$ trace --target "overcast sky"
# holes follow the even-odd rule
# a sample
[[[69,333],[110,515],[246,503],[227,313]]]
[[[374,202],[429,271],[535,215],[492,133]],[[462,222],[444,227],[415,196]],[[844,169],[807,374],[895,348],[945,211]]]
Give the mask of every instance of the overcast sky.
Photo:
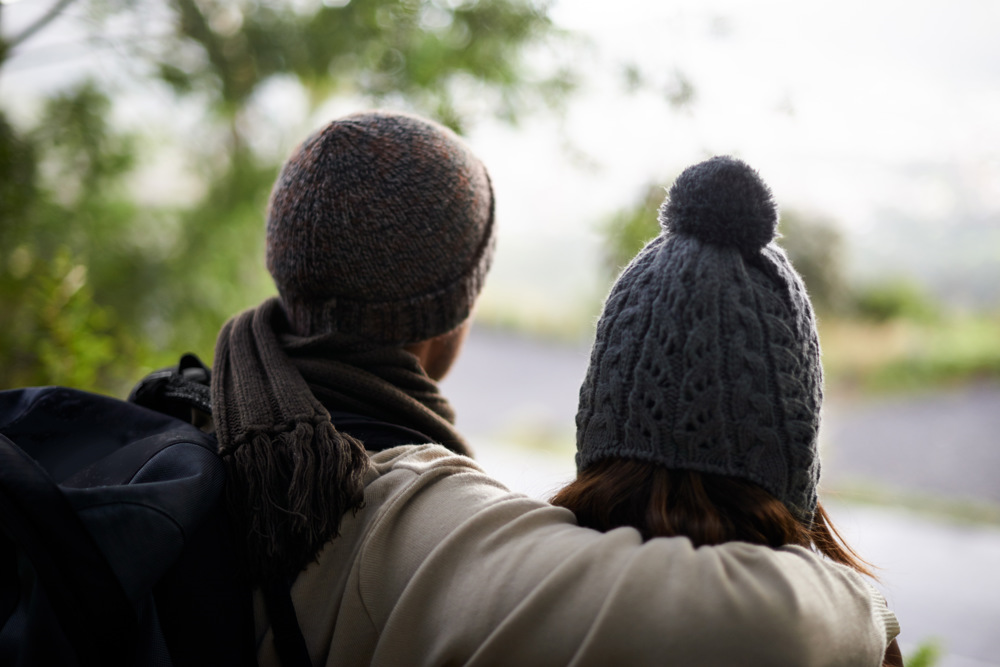
[[[554,14],[559,23],[594,37],[595,51],[586,92],[572,105],[567,131],[576,144],[601,165],[588,189],[595,201],[622,199],[649,179],[665,179],[706,154],[735,153],[757,166],[783,202],[825,211],[854,226],[872,224],[878,208],[897,205],[930,217],[949,214],[955,196],[975,197],[974,205],[1000,211],[1000,3],[987,0],[936,2],[872,0],[737,2],[671,2],[620,0],[609,13],[608,3],[595,0],[565,0]],[[681,112],[671,111],[660,89],[629,97],[616,77],[622,63],[638,63],[662,88],[676,69],[689,78],[696,89],[692,104]],[[522,174],[533,164],[553,165],[538,158],[552,127],[538,121],[523,136],[535,159],[523,161]],[[484,150],[496,150],[494,170],[518,158],[507,133],[498,130],[497,149],[484,137]],[[959,173],[964,181],[961,193],[954,182],[934,182]]]
[[[736,154],[758,168],[782,205],[834,219],[852,239],[862,241],[888,221],[903,218],[943,228],[960,219],[990,220],[976,261],[1000,268],[1000,33],[1000,3],[987,0],[917,1],[872,0],[735,2],[694,0],[679,2],[622,0],[611,6],[598,0],[563,0],[553,14],[560,24],[594,38],[585,91],[573,102],[561,133],[555,120],[538,119],[515,131],[498,127],[483,128],[472,137],[495,174],[506,228],[525,228],[527,236],[507,239],[523,253],[536,237],[539,245],[552,245],[592,229],[594,221],[635,200],[647,182],[667,186],[679,170],[712,154]],[[689,79],[696,90],[691,105],[678,111],[669,107],[664,90],[677,70]],[[619,71],[625,63],[638,64],[653,84],[635,96],[625,94]],[[564,134],[592,161],[587,169],[576,165],[559,146]],[[942,239],[928,234],[927,245]],[[882,248],[889,261],[894,249]]]

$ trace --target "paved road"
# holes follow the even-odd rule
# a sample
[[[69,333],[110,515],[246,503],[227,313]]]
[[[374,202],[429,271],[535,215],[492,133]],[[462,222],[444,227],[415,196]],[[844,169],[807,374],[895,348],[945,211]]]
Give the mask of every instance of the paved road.
[[[988,526],[958,526],[895,508],[832,503],[831,512],[848,541],[869,560],[881,567],[881,585],[904,626],[900,641],[905,653],[927,639],[940,638],[946,653],[938,667],[1000,667],[1000,528]],[[1000,385],[986,384],[925,395],[863,400],[840,398],[828,401],[823,428],[824,481],[827,485],[860,482],[949,498],[968,498],[1000,505]],[[518,339],[484,330],[474,330],[463,355],[443,386],[458,412],[458,426],[469,436],[484,467],[511,487],[543,499],[573,477],[572,440],[577,391],[587,364],[587,350]],[[559,443],[553,450],[541,451],[527,448],[523,442],[537,436]]]
[[[1000,505],[1000,383],[981,384],[913,396],[900,396],[875,399],[843,399],[831,401],[825,415],[824,434],[824,475],[835,487],[838,482],[871,482],[916,493],[953,499],[971,499]]]

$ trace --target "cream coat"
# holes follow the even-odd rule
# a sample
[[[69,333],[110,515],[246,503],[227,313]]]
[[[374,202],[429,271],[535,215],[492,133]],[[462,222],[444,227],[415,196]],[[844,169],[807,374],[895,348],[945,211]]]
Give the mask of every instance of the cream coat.
[[[344,518],[341,533],[296,580],[291,594],[314,665],[574,665],[851,666],[880,665],[887,642],[899,629],[880,595],[853,572],[794,546],[777,550],[740,543],[694,549],[686,538],[656,539],[643,543],[638,532],[627,527],[603,534],[576,526],[572,513],[510,491],[487,475],[471,460],[434,445],[397,447],[374,455],[367,481],[365,509]],[[256,617],[260,665],[279,665],[258,596]]]

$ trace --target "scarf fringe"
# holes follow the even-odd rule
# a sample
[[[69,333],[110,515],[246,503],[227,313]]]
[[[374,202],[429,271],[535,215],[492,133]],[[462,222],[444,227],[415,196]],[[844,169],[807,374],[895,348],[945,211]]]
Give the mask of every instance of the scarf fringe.
[[[364,478],[369,466],[369,459],[362,444],[350,435],[337,431],[328,419],[319,419],[316,424],[299,421],[292,430],[255,434],[223,456],[228,470],[227,500],[236,535],[245,534],[248,575],[256,582],[289,579],[315,560],[325,543],[338,536],[342,516],[348,511],[356,511],[363,506]]]
[[[339,333],[305,339],[291,334],[279,300],[274,297],[228,321],[218,336],[211,385],[212,408],[220,454],[228,466],[227,503],[242,556],[243,569],[255,583],[285,583],[316,559],[326,543],[338,536],[342,514],[361,508],[364,495],[364,479],[371,463],[361,442],[335,428],[325,403],[313,390],[363,414],[391,415],[393,420],[410,425],[462,453],[468,452],[452,425],[452,412],[414,356],[401,348],[376,348]]]

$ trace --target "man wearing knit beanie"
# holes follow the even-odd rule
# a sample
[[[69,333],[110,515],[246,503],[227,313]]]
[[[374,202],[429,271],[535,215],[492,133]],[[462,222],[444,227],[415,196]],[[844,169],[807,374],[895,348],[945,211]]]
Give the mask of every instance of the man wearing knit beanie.
[[[272,193],[267,224],[267,263],[293,327],[302,335],[343,332],[387,345],[425,341],[453,329],[467,319],[490,266],[494,245],[493,195],[485,168],[459,139],[443,128],[409,116],[374,112],[348,116],[326,126],[303,143],[286,163]]]
[[[453,360],[494,252],[493,192],[485,169],[456,135],[435,123],[403,114],[368,112],[337,119],[307,139],[285,164],[272,193],[267,222],[267,262],[281,296],[230,320],[219,335],[211,381],[211,409],[220,451],[228,466],[228,505],[237,534],[244,538],[245,568],[259,592],[255,602],[257,656],[260,665],[613,664],[814,665],[871,664],[885,649],[884,620],[862,580],[809,554],[731,545],[697,553],[681,540],[654,540],[644,544],[637,534],[603,535],[577,526],[571,512],[511,492],[485,474],[471,459],[436,382]],[[797,640],[805,631],[826,633],[823,651]]]
[[[249,570],[254,581],[268,581],[297,574],[336,533],[342,515],[361,506],[368,449],[342,423],[361,419],[406,428],[408,441],[437,442],[463,455],[470,452],[453,425],[455,415],[435,385],[453,360],[492,258],[494,245],[493,194],[485,168],[456,135],[439,125],[408,115],[366,111],[333,121],[303,142],[285,164],[272,191],[267,220],[267,265],[281,296],[231,320],[219,335],[211,387],[212,410],[221,452],[231,469],[230,507],[239,527],[248,537]]]

